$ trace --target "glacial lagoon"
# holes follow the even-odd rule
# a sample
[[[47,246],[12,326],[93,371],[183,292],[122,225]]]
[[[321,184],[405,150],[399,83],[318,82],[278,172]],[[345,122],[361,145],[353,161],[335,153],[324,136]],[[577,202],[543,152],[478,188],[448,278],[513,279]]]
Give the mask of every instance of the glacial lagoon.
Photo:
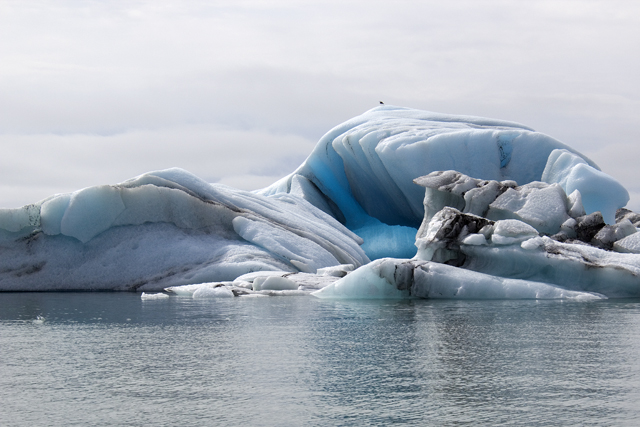
[[[578,301],[556,300],[507,300],[497,301],[441,300],[323,300],[308,296],[290,297],[195,298],[175,296],[145,301],[137,293],[52,292],[48,293],[0,293],[0,422],[5,426],[50,425],[223,425],[227,426],[458,425],[637,425],[640,415],[640,299]]]

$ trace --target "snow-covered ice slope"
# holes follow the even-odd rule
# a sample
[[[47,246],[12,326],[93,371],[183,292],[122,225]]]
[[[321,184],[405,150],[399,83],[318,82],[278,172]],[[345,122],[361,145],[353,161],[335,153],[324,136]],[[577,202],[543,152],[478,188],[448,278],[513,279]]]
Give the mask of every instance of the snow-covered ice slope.
[[[168,286],[234,279],[247,272],[265,270],[300,271],[314,273],[319,268],[343,264],[361,265],[369,261],[359,246],[361,240],[332,217],[295,195],[283,194],[269,198],[219,185],[211,185],[179,168],[145,174],[120,184],[86,188],[71,194],[55,195],[36,204],[17,209],[0,209],[0,290],[106,289],[127,290],[160,290]]]
[[[298,194],[345,223],[347,227],[365,239],[364,247],[371,259],[384,256],[409,257],[415,253],[412,234],[422,221],[424,214],[422,200],[425,191],[414,184],[414,179],[434,171],[454,170],[479,179],[500,181],[512,180],[521,185],[541,180],[550,155],[556,148],[572,154],[593,171],[598,171],[597,166],[584,156],[559,141],[517,123],[476,117],[448,115],[391,106],[380,106],[339,125],[323,136],[310,156],[296,171],[262,191],[265,195],[284,193]],[[371,240],[378,234],[388,234],[385,246]],[[574,179],[570,182],[579,186],[578,180]],[[392,251],[384,250],[391,245]]]

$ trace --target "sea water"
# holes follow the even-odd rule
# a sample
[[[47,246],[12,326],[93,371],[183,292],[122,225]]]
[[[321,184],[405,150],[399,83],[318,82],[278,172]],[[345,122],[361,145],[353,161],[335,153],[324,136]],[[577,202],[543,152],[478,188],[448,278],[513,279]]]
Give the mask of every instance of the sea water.
[[[0,293],[0,426],[136,425],[317,426],[364,425],[636,425],[640,423],[640,300],[581,302],[537,301],[329,301],[306,297],[254,297],[199,299],[181,297],[144,301],[135,293]]]

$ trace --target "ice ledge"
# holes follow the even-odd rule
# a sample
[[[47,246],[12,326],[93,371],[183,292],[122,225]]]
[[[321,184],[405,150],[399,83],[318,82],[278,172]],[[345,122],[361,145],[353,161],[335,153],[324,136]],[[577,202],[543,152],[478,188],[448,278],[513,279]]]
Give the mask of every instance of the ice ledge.
[[[340,280],[311,294],[316,297],[330,299],[398,299],[417,298],[440,299],[556,299],[589,300],[606,299],[603,295],[595,293],[566,290],[550,284],[533,281],[505,278],[472,271],[432,262],[419,260],[381,259],[362,267]]]

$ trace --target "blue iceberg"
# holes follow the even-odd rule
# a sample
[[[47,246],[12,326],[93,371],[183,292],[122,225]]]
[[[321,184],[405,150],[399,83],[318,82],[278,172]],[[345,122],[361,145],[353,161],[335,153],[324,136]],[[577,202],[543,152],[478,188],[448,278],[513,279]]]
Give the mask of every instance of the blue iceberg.
[[[263,190],[248,192],[208,183],[181,169],[150,172],[121,183],[87,188],[68,194],[60,194],[18,209],[0,209],[0,291],[91,290],[169,291],[192,296],[290,295],[313,292],[317,297],[470,298],[567,298],[584,299],[640,296],[640,253],[637,235],[640,217],[624,208],[630,196],[615,179],[602,172],[591,160],[557,140],[516,123],[474,117],[449,115],[382,105],[336,127],[323,136],[305,162],[292,173]]]

